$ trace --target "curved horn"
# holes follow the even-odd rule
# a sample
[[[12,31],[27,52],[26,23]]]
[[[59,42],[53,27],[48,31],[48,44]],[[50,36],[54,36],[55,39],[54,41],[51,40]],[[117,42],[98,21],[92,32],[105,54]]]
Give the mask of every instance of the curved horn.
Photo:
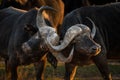
[[[65,59],[64,55],[63,55],[60,53],[57,54],[56,59],[62,62],[66,63],[71,62],[71,61],[73,57],[74,49],[74,45],[73,47],[67,59],[66,57]]]
[[[62,62],[66,63],[71,62],[72,58],[73,58],[74,48],[75,47],[73,47],[68,57],[69,58],[64,57],[64,55],[63,55],[60,53],[59,52],[56,56],[56,59]],[[56,54],[56,53],[55,52],[55,54]]]
[[[67,47],[69,44],[74,38],[75,37],[82,32],[82,30],[79,26],[78,28],[78,24],[76,25],[75,25],[69,28],[66,33],[64,38],[61,44],[56,46],[51,44],[49,37],[47,37],[48,46],[49,44],[51,48],[56,51],[60,51]]]
[[[65,63],[71,62],[71,61],[73,57],[74,49],[74,45],[73,47],[68,57],[69,58],[64,57],[64,56],[61,52],[57,51],[55,51],[52,49],[51,49],[50,45],[48,45],[49,49],[56,58],[57,60]]]
[[[91,33],[92,38],[94,38],[96,33],[96,27],[93,21],[88,17],[86,17],[89,21],[90,19],[91,24],[92,22],[93,27]]]
[[[43,6],[41,7],[40,7],[37,13],[36,22],[38,28],[41,27],[45,26],[46,24],[44,19],[42,15],[42,13],[44,10],[48,10],[57,11],[51,7],[47,6]]]

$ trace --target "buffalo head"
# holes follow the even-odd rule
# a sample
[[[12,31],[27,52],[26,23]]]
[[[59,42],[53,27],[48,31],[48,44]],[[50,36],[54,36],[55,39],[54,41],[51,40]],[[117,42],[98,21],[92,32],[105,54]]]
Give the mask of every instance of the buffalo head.
[[[65,50],[66,47],[69,46],[70,43],[74,44],[73,47],[74,49],[75,47],[75,51],[81,55],[90,56],[90,57],[92,56],[96,56],[101,50],[101,46],[98,44],[93,40],[96,33],[96,29],[95,25],[91,19],[89,17],[88,19],[92,22],[93,26],[93,28],[91,31],[90,28],[88,26],[81,24],[77,24],[73,26],[68,29],[63,40],[62,40],[60,45],[56,45],[56,46],[50,42],[50,38],[48,36],[47,39],[48,45],[50,49],[52,52],[53,53],[60,51]],[[66,62],[65,60],[64,58],[64,62]],[[71,55],[70,53],[69,57]]]

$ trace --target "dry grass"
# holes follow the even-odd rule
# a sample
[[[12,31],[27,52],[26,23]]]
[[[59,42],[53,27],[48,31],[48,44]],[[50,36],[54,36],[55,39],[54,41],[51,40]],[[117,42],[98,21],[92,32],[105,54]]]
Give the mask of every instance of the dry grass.
[[[90,65],[92,66],[83,67],[79,67],[76,74],[75,79],[76,80],[102,80],[101,76],[98,70],[95,65]],[[57,68],[58,69],[54,69],[48,62],[47,67],[45,71],[45,80],[63,80],[65,69],[64,70],[64,65],[60,63],[59,64]],[[35,73],[33,65],[31,64],[32,65],[24,66],[20,66],[18,69],[18,80],[35,80]],[[110,70],[111,70],[113,76],[113,80],[120,80],[120,65],[108,65],[110,66]],[[4,63],[0,63],[0,80],[4,80],[5,76],[4,77],[5,73],[4,68]]]

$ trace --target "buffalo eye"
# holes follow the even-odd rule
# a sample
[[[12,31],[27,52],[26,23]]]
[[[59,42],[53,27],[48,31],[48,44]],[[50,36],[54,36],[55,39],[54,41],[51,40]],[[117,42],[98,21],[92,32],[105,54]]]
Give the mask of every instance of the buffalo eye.
[[[34,27],[34,26],[30,24],[26,24],[24,28],[24,30],[28,33],[32,35],[36,33],[38,30],[38,29]]]

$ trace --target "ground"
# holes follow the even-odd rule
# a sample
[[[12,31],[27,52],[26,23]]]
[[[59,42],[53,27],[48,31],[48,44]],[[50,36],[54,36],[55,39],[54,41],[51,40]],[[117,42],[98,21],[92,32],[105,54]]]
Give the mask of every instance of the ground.
[[[77,72],[75,78],[75,80],[102,80],[102,78],[98,70],[94,64],[89,66],[83,67],[78,67]],[[47,63],[47,67],[45,71],[45,80],[63,80],[65,69],[64,70],[64,65],[63,63],[59,63],[58,67],[56,68],[58,69],[54,69],[49,63]],[[20,66],[18,69],[18,80],[35,80],[35,73],[34,68],[32,63],[31,65],[25,66]],[[109,67],[111,71],[113,78],[113,80],[120,80],[120,64],[109,64]],[[4,80],[5,78],[4,62],[1,62],[0,65],[0,80]]]

